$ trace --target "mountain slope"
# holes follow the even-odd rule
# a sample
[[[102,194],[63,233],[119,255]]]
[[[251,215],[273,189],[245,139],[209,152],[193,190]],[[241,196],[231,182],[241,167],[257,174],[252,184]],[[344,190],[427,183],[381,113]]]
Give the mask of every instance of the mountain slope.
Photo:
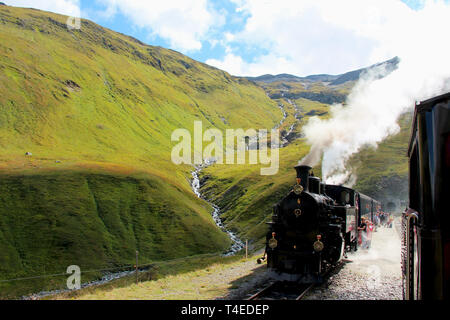
[[[268,74],[256,77],[245,77],[246,79],[257,82],[271,83],[274,82],[326,82],[332,85],[339,85],[349,81],[358,81],[362,74],[369,72],[377,68],[382,67],[386,68],[386,70],[391,71],[396,69],[400,60],[397,56],[393,58],[388,60],[380,63],[375,64],[371,66],[348,72],[338,75],[321,74],[315,75],[311,75],[304,77],[300,77],[288,74],[272,75]]]
[[[135,40],[100,27],[89,21],[82,20],[81,30],[68,31],[64,23],[64,17],[27,9],[2,7],[0,16],[2,29],[0,50],[1,72],[0,102],[2,106],[0,146],[9,151],[11,157],[22,155],[24,150],[34,148],[37,154],[48,156],[82,158],[86,160],[120,162],[119,154],[127,154],[127,165],[132,160],[145,160],[153,148],[170,151],[171,146],[170,135],[174,128],[190,128],[197,119],[221,129],[226,128],[226,123],[234,127],[270,127],[279,113],[257,87],[244,80],[237,81],[224,72],[192,60],[173,51],[144,45]]]
[[[273,99],[287,98],[292,99],[306,99],[326,104],[344,103],[347,95],[354,84],[365,74],[372,73],[382,70],[388,74],[393,71],[398,67],[399,60],[398,56],[391,59],[365,68],[352,71],[339,75],[330,75],[324,74],[299,77],[287,74],[274,75],[265,75],[257,77],[247,77],[247,79],[256,83],[265,89],[269,96]]]
[[[208,252],[223,252],[230,244],[230,240],[213,222],[208,204],[194,195],[189,184],[191,166],[175,166],[169,157],[172,148],[171,133],[178,128],[185,128],[192,132],[194,120],[202,120],[204,128],[270,128],[282,118],[281,112],[259,87],[244,79],[235,78],[220,70],[195,61],[174,51],[146,45],[137,40],[101,27],[90,21],[82,20],[81,29],[69,31],[65,24],[67,17],[37,10],[0,6],[0,222],[0,280],[53,273],[64,273],[68,264],[78,264],[82,269],[112,267],[134,263],[134,252],[138,249],[141,262],[147,262]],[[53,283],[46,280],[0,283],[1,295],[14,295],[65,284],[65,279]]]

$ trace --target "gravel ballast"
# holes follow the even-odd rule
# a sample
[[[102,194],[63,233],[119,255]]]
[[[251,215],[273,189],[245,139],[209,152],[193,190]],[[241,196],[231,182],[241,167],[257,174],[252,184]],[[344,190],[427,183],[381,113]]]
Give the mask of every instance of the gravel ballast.
[[[360,249],[355,253],[348,254],[348,258],[338,273],[332,275],[324,285],[315,288],[304,297],[305,300],[402,300],[401,264],[400,251],[400,239],[398,230],[399,226],[396,223],[393,228],[388,228],[380,227],[373,234],[371,248],[367,250]]]

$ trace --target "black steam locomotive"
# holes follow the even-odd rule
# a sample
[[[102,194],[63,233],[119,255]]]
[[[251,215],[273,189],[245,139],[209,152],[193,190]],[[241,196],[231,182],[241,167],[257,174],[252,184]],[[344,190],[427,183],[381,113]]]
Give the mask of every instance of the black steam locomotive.
[[[321,180],[310,173],[312,167],[306,166],[296,166],[297,182],[287,196],[274,206],[273,214],[266,240],[267,265],[272,277],[279,280],[307,283],[321,282],[323,274],[342,259],[349,250],[357,250],[358,244],[358,235],[357,226],[359,225],[363,206],[369,219],[380,206],[378,202],[347,187],[323,184]]]
[[[450,196],[450,92],[422,102],[416,105],[408,153],[409,159],[409,210],[403,215],[403,233],[404,231],[402,256],[403,286],[404,298],[408,300],[418,299],[429,300],[450,298],[450,214],[448,197]]]

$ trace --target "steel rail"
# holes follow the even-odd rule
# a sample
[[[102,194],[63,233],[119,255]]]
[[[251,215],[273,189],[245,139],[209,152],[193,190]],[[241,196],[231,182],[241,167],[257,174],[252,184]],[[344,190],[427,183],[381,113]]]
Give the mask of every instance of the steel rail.
[[[272,283],[256,293],[247,299],[248,300],[256,300],[264,293],[268,291],[272,288],[274,287],[277,282],[274,282]]]

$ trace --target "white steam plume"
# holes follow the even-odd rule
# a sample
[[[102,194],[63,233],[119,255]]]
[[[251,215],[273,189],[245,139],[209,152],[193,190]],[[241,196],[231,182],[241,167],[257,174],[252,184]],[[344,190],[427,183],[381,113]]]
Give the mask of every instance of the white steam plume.
[[[450,7],[441,2],[429,1],[421,11],[412,13],[409,18],[395,24],[386,23],[386,35],[379,50],[396,51],[400,59],[398,69],[387,75],[387,70],[381,66],[372,70],[361,78],[350,93],[344,106],[340,104],[331,106],[331,118],[326,120],[313,116],[303,129],[308,142],[311,146],[311,152],[299,163],[314,166],[322,159],[322,173],[324,181],[331,184],[346,184],[351,186],[357,179],[346,165],[349,158],[367,145],[376,146],[388,136],[399,132],[398,117],[404,112],[414,107],[415,102],[450,91],[450,43],[445,35],[450,28]]]

